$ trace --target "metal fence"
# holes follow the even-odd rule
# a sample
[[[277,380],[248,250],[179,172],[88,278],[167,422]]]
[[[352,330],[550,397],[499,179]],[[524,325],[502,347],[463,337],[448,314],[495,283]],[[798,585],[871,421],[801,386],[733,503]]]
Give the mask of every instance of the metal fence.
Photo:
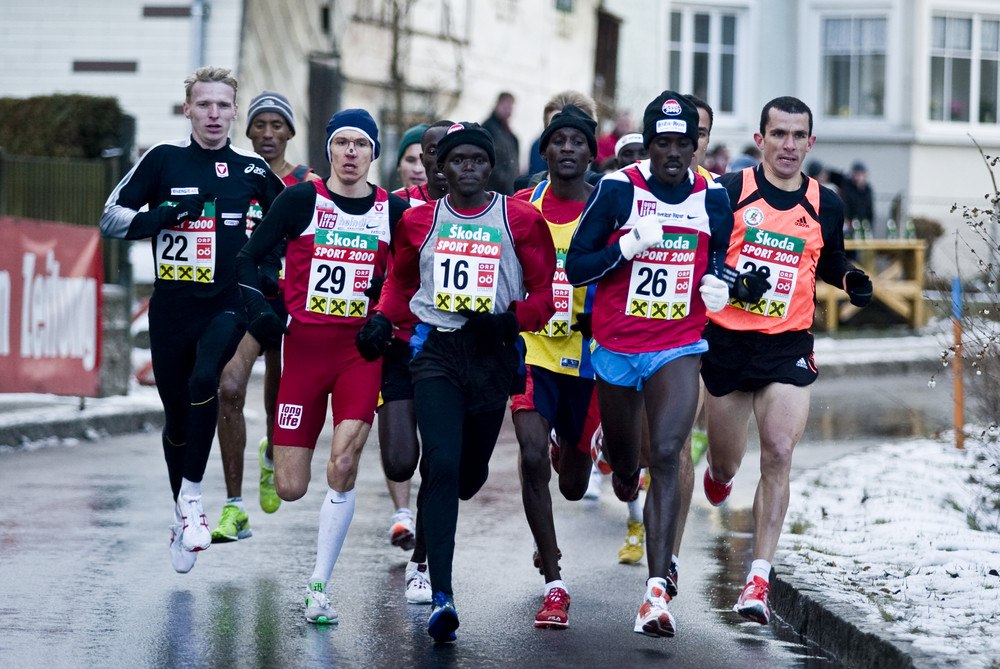
[[[96,159],[71,159],[12,155],[0,150],[0,215],[4,215],[88,226],[98,226],[105,201],[120,179],[120,156]],[[119,240],[103,240],[102,246],[105,282],[129,284],[128,270],[125,264],[125,245]]]
[[[106,199],[118,180],[119,162],[117,157],[93,160],[16,156],[0,151],[0,214],[51,221],[93,226],[98,224]]]

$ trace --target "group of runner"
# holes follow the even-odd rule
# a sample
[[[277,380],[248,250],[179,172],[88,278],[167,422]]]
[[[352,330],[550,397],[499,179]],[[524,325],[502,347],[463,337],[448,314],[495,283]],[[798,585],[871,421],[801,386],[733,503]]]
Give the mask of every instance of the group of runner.
[[[251,101],[246,128],[256,153],[233,148],[227,136],[236,115],[236,80],[223,68],[204,67],[187,79],[184,113],[192,122],[189,140],[152,147],[110,195],[100,224],[104,235],[128,239],[152,238],[157,275],[150,307],[151,354],[166,417],[162,440],[176,510],[169,543],[174,570],[185,573],[209,544],[251,536],[241,490],[246,431],[241,414],[253,361],[265,353],[268,436],[260,442],[260,504],[267,513],[307,493],[313,451],[329,410],[334,426],[318,529],[316,562],[305,591],[305,618],[314,623],[338,622],[327,588],[354,513],[356,469],[377,410],[382,463],[395,508],[390,538],[412,554],[406,568],[406,600],[431,605],[427,631],[436,642],[454,641],[459,622],[451,580],[459,503],[481,490],[509,403],[519,447],[523,504],[545,585],[536,627],[566,628],[571,595],[561,573],[549,483],[553,467],[562,496],[576,501],[586,496],[596,455],[610,470],[615,496],[631,506],[624,561],[638,561],[645,544],[648,574],[633,631],[651,636],[672,637],[678,628],[668,604],[678,593],[679,545],[694,480],[689,438],[703,400],[708,437],[704,490],[711,504],[724,503],[746,450],[747,423],[753,412],[761,439],[761,476],[754,503],[754,559],[735,611],[767,625],[769,572],[787,506],[790,457],[804,427],[816,367],[811,356],[815,277],[843,288],[859,307],[872,299],[871,281],[843,257],[841,201],[800,170],[813,143],[811,110],[797,98],[780,97],[765,105],[755,140],[764,155],[760,166],[717,178],[699,167],[713,123],[710,106],[694,97],[663,90],[644,110],[642,132],[619,140],[620,168],[598,180],[589,169],[597,153],[595,105],[581,93],[556,95],[538,146],[548,169],[511,197],[487,190],[497,153],[490,133],[476,123],[442,121],[410,130],[398,150],[400,173],[421,181],[391,194],[368,181],[370,168],[381,152],[377,123],[365,109],[343,109],[332,115],[326,129],[327,179],[284,160],[285,145],[294,134],[294,116],[286,97],[266,90]],[[201,501],[201,484],[217,424],[228,495],[218,527],[210,532]],[[409,510],[409,482],[420,466],[415,515]],[[639,519],[639,494],[644,468],[647,491]]]

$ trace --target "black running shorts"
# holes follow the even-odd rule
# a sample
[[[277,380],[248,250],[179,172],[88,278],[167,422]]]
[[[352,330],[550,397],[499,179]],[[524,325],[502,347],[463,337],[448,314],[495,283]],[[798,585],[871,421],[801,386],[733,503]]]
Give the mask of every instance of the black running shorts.
[[[723,396],[734,391],[753,392],[771,383],[783,383],[798,386],[808,386],[816,380],[818,372],[813,355],[813,335],[808,331],[794,331],[775,334],[766,334],[750,331],[732,331],[709,322],[702,336],[708,341],[709,350],[701,356],[701,375],[708,392],[714,396]]]

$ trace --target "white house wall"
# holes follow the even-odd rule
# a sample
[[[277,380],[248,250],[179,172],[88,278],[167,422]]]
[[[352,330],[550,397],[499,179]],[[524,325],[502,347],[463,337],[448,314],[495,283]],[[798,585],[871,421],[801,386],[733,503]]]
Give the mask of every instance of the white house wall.
[[[152,4],[128,0],[103,0],[99,2],[81,2],[77,0],[47,0],[43,3],[0,0],[0,51],[4,65],[0,70],[0,91],[4,96],[25,97],[58,93],[117,97],[124,111],[137,119],[137,146],[144,148],[161,141],[184,136],[190,131],[189,122],[174,109],[184,102],[183,80],[196,68],[192,58],[192,19],[188,17],[143,17],[143,7]],[[242,4],[239,0],[212,0],[205,41],[205,63],[236,68]],[[136,62],[135,72],[74,72],[75,61]]]

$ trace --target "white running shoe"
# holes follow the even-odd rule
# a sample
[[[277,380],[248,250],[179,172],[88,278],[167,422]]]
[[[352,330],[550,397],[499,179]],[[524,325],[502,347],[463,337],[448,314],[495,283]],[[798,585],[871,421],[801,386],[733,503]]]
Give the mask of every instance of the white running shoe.
[[[338,622],[338,614],[331,604],[325,592],[325,585],[321,582],[312,582],[306,594],[305,599],[305,617],[308,622],[319,624],[330,624]]]
[[[181,546],[188,551],[199,551],[207,549],[211,544],[212,537],[201,503],[201,496],[187,497],[182,494],[177,500],[175,517],[179,517],[182,527]]]
[[[427,570],[428,568],[426,563],[420,563],[408,562],[405,569],[405,581],[406,585],[405,594],[407,602],[413,604],[430,604],[432,601],[432,590]]]
[[[645,598],[639,609],[634,626],[634,632],[648,636],[659,637],[673,637],[676,632],[676,623],[668,608],[669,596],[665,590],[665,586],[659,583],[653,583],[648,586]]]
[[[181,522],[170,525],[171,535],[169,548],[171,563],[176,572],[181,573],[188,573],[194,566],[197,556],[197,552],[189,552],[181,547],[182,526]]]
[[[393,514],[389,534],[391,544],[399,547],[403,550],[408,552],[413,550],[415,543],[415,525],[412,512],[407,509],[400,509]]]
[[[604,476],[596,464],[593,464],[591,470],[587,489],[583,497],[589,500],[598,500],[601,493],[601,487]]]

